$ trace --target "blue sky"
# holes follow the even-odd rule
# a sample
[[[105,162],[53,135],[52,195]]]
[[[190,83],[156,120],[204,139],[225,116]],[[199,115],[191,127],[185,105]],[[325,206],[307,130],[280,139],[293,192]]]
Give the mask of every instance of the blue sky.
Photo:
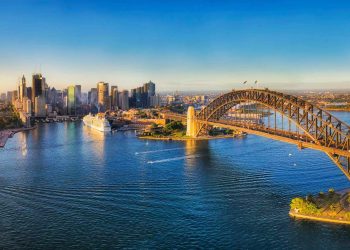
[[[109,1],[66,1],[0,0],[0,92],[13,88],[21,75],[25,74],[30,82],[31,73],[40,71],[45,75],[49,84],[61,88],[71,84],[82,84],[85,90],[95,86],[98,81],[106,81],[126,89],[137,86],[152,79],[160,90],[203,90],[240,88],[243,81],[253,82],[257,80],[264,86],[277,89],[350,88],[350,4],[346,1],[267,1],[251,1],[247,0],[233,1],[143,1],[139,0]]]

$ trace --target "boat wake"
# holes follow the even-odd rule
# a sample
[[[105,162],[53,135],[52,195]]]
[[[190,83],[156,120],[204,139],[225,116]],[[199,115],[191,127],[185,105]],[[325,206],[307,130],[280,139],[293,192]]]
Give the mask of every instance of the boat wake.
[[[185,149],[184,147],[181,147],[177,148],[164,149],[158,150],[147,151],[139,152],[135,152],[135,155],[144,154],[148,154],[152,153],[161,152],[171,151]]]
[[[161,160],[149,161],[146,163],[150,164],[163,163],[168,162],[181,160],[186,159],[192,159],[200,157],[200,155],[187,155],[189,156],[178,157],[163,159]]]

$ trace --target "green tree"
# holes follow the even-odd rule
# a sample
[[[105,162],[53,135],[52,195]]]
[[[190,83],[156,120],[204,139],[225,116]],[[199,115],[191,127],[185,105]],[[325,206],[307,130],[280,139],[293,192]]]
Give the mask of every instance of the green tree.
[[[183,122],[177,121],[173,121],[165,125],[165,130],[170,131],[177,131],[175,130],[179,131],[184,129],[186,127],[181,123]]]
[[[316,205],[313,202],[307,201],[305,199],[298,197],[293,199],[292,200],[290,206],[291,209],[294,210],[299,210],[301,213],[310,215],[317,214],[320,212]]]

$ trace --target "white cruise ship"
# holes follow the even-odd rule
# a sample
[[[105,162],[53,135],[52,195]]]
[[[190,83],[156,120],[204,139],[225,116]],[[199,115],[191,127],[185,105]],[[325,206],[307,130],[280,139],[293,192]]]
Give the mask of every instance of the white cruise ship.
[[[83,119],[84,124],[88,127],[90,127],[99,131],[104,132],[111,132],[111,127],[107,119],[106,119],[104,114],[98,114],[95,116],[94,116],[90,114],[86,116]]]

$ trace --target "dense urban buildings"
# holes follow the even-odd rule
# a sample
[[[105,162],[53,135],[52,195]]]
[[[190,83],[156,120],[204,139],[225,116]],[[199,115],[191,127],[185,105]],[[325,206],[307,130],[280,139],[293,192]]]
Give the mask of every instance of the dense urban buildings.
[[[23,75],[18,83],[18,88],[12,91],[0,94],[0,101],[11,103],[15,106],[15,108],[30,117],[40,118],[62,116],[81,116],[90,113],[95,114],[101,112],[122,110],[126,111],[132,108],[149,108],[161,106],[161,99],[160,95],[156,93],[156,84],[150,81],[141,86],[130,91],[126,90],[120,90],[117,85],[110,86],[109,83],[101,81],[96,84],[96,88],[91,88],[86,94],[82,89],[82,85],[71,85],[64,89],[59,90],[54,87],[50,87],[45,78],[41,73],[34,73],[32,77],[31,87],[27,85],[26,77]]]
[[[156,107],[160,105],[160,99],[159,95],[156,95],[155,90],[155,85],[156,84],[151,81],[147,82],[149,83],[142,84],[144,85],[131,90],[131,106],[137,108],[143,108]]]

